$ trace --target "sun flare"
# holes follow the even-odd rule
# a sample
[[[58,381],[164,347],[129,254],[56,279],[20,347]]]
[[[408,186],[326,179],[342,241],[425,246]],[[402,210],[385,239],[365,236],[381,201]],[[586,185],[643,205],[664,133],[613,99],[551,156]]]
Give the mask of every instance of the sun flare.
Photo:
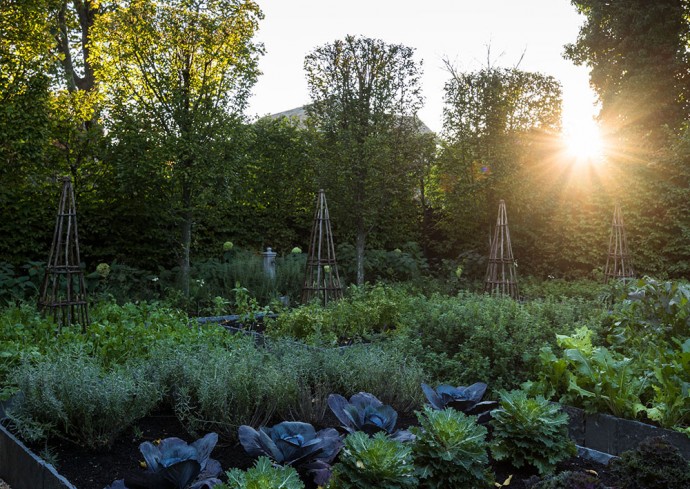
[[[563,140],[567,155],[572,158],[579,164],[589,164],[602,162],[604,157],[604,144],[600,128],[594,120],[590,119],[583,119],[565,129],[563,135]]]

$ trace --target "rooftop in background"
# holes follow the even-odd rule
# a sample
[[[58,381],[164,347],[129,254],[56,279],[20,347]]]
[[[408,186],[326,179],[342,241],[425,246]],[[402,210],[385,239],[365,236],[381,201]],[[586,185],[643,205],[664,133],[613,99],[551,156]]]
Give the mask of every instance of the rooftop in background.
[[[266,116],[275,119],[282,117],[293,118],[297,118],[300,122],[304,123],[308,116],[306,112],[305,106],[301,106],[296,108],[281,112],[273,114]],[[431,133],[433,132],[423,121],[419,120],[420,126],[420,133],[423,134]]]

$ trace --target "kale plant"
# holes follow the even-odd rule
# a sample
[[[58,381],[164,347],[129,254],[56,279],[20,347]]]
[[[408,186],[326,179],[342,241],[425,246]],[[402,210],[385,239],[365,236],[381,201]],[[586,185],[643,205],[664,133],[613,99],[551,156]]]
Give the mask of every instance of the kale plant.
[[[568,434],[568,415],[560,410],[560,406],[550,403],[542,397],[530,398],[522,391],[502,392],[500,405],[502,409],[494,411],[492,423],[494,428],[491,450],[492,456],[497,460],[508,460],[517,468],[530,465],[536,468],[541,475],[552,473],[557,463],[576,454],[576,448]]]
[[[304,489],[304,485],[295,469],[290,466],[274,466],[268,457],[259,457],[253,467],[248,469],[246,472],[239,469],[233,469],[226,472],[228,482],[217,487],[217,489],[273,489],[277,488],[284,489]]]
[[[407,441],[414,438],[409,431],[401,430],[396,431],[397,413],[391,406],[385,405],[370,393],[361,392],[352,396],[349,402],[343,396],[336,394],[331,394],[328,399],[328,404],[334,414],[342,424],[342,428],[349,433],[360,431],[370,435],[380,432],[400,441]]]
[[[387,437],[382,432],[376,433],[372,438],[363,432],[355,432],[344,439],[344,447],[339,457],[339,461],[334,467],[334,474],[328,489],[412,489],[418,487],[418,480],[415,474],[410,445]]]
[[[423,413],[418,413],[420,427],[411,428],[416,437],[413,447],[414,460],[418,470],[421,488],[428,489],[454,488],[459,489],[475,489],[493,487],[493,479],[488,469],[488,459],[486,437],[488,429],[477,424],[475,419],[453,409],[437,411],[425,406]]]
[[[499,406],[497,401],[481,401],[487,388],[485,383],[477,382],[468,387],[454,387],[444,384],[438,386],[435,390],[425,383],[421,384],[422,389],[430,405],[437,410],[443,410],[450,407],[467,415],[477,415],[477,423],[483,424],[487,422],[491,419],[491,411]]]
[[[244,425],[239,428],[239,440],[246,452],[253,457],[266,456],[281,465],[290,465],[311,475],[317,485],[325,485],[331,474],[331,464],[342,447],[342,442],[336,429],[330,428],[317,432],[311,424],[299,422],[282,422],[270,428],[262,426],[258,431],[249,426]]]
[[[639,445],[637,449],[624,452],[619,459],[612,461],[612,473],[617,477],[620,487],[627,489],[684,489],[690,487],[690,463],[683,458],[678,449],[662,438],[657,437],[646,440]]]

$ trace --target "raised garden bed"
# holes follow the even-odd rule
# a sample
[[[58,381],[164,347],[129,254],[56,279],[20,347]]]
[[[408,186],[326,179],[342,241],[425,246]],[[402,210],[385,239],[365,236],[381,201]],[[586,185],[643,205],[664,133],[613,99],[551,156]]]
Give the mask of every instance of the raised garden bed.
[[[190,441],[195,438],[186,432],[172,412],[160,412],[143,419],[136,425],[136,429],[130,430],[118,439],[109,450],[98,453],[91,452],[75,445],[61,442],[51,443],[51,449],[56,456],[59,473],[50,465],[43,461],[22,445],[31,458],[46,467],[50,475],[40,476],[50,480],[45,485],[32,479],[28,485],[20,485],[23,478],[29,473],[36,475],[39,471],[34,467],[27,467],[25,474],[24,469],[7,471],[8,477],[0,471],[0,478],[4,479],[15,489],[102,489],[113,482],[136,470],[142,458],[138,448],[141,442],[174,436]],[[253,459],[247,455],[239,444],[230,445],[221,441],[213,451],[212,457],[219,460],[224,470],[235,467],[246,469],[254,463]],[[514,489],[526,488],[525,481],[535,475],[535,471],[517,470],[506,464],[492,463],[492,468],[496,474],[497,481],[502,482],[512,473],[513,477],[510,487]],[[603,481],[607,481],[608,474],[606,465],[581,457],[576,457],[559,464],[559,470],[595,470]],[[1,463],[0,468],[12,467],[13,462],[0,459]],[[29,446],[37,452],[42,446]],[[16,438],[12,436],[16,443],[21,444]]]

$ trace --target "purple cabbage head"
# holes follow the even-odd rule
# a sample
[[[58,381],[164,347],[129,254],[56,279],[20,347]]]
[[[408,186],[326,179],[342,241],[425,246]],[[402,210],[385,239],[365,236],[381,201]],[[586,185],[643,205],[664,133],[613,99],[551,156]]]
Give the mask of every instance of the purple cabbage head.
[[[339,394],[331,394],[328,398],[328,404],[334,414],[342,424],[342,428],[349,433],[360,431],[370,435],[382,432],[394,439],[401,441],[409,441],[415,437],[407,430],[395,430],[398,414],[391,406],[385,405],[370,393],[361,392],[352,396],[349,401]]]
[[[480,381],[468,387],[459,386],[455,387],[443,384],[438,386],[435,390],[428,385],[423,383],[421,385],[423,391],[430,405],[437,410],[442,410],[447,408],[451,408],[469,415],[476,415],[478,424],[483,424],[487,422],[491,419],[491,411],[498,407],[498,402],[494,401],[481,401],[488,386]]]
[[[283,422],[271,427],[261,427],[258,431],[249,426],[244,425],[239,428],[239,440],[246,452],[250,455],[256,457],[264,455],[281,465],[289,465],[312,476],[317,485],[324,486],[330,477],[332,471],[331,464],[342,447],[342,441],[337,431],[331,427],[317,432],[311,424],[300,422]]]

